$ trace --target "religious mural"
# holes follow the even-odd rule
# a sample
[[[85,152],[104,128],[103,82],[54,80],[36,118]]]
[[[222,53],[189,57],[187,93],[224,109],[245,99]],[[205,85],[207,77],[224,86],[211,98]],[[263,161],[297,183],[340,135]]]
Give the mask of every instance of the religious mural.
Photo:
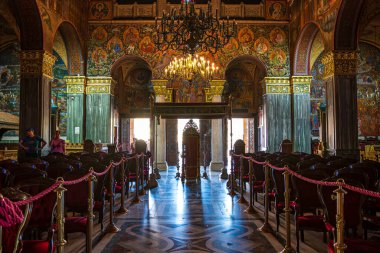
[[[366,43],[359,43],[360,52],[359,57],[357,81],[358,87],[358,113],[359,135],[362,136],[380,136],[380,49]]]
[[[358,111],[358,118],[359,136],[380,136],[380,64],[380,49],[366,43],[360,42],[359,45],[359,51],[357,83]],[[323,52],[316,60],[311,70],[311,74],[313,77],[311,85],[311,114],[312,136],[318,137],[320,124],[319,117],[319,110],[326,102],[326,88],[323,79],[324,66],[321,61],[323,54]]]
[[[95,19],[95,20],[108,19],[112,19],[112,1],[106,1],[102,0],[104,1],[91,1],[89,9],[89,18],[90,20]]]
[[[20,96],[20,63],[18,54],[20,49],[18,43],[13,43],[8,46],[0,52],[0,111],[14,115],[19,116]],[[17,137],[18,134],[14,131],[7,131],[4,136],[13,137]]]
[[[335,24],[341,2],[341,0],[304,0],[306,1],[294,0],[291,10],[292,9],[290,25],[292,31],[291,44],[296,46],[296,40],[303,26],[310,22],[316,22],[320,28],[323,35],[325,41],[326,49],[332,49],[333,45],[334,34]]]
[[[52,114],[59,113],[59,123],[58,125],[62,136],[66,136],[67,122],[67,99],[66,84],[63,78],[68,75],[68,71],[66,66],[63,60],[58,53],[54,51],[54,56],[57,57],[56,63],[53,67],[53,75],[54,77],[51,83],[51,102]]]
[[[148,25],[126,24],[94,24],[90,26],[90,32],[88,68],[88,74],[94,76],[98,75],[103,76],[109,76],[111,67],[116,60],[125,55],[138,55],[145,59],[151,66],[153,73],[153,79],[158,79],[163,78],[163,69],[170,61],[174,56],[178,56],[179,53],[170,49],[163,52],[156,49],[154,43],[154,26]],[[215,63],[218,67],[227,66],[230,61],[237,56],[242,55],[251,55],[255,56],[265,63],[269,76],[289,76],[288,29],[287,25],[246,25],[240,24],[237,38],[232,38],[230,42],[221,50],[217,54],[213,55],[207,52],[198,53],[202,56]],[[224,69],[214,77],[217,79],[224,79]]]
[[[311,108],[311,135],[314,137],[319,137],[320,119],[320,109],[325,107],[326,103],[326,88],[325,83],[323,79],[324,69],[326,67],[322,64],[323,52],[317,58],[314,63],[311,69],[311,73],[312,77],[310,94]]]
[[[288,15],[287,2],[284,0],[281,1],[277,0],[275,1],[271,0],[267,0],[266,3],[266,17],[267,19],[278,20],[286,20],[288,19]]]
[[[14,115],[19,115],[19,103],[20,81],[20,63],[18,55],[19,49],[18,44],[12,44],[0,52],[0,111],[10,113]]]

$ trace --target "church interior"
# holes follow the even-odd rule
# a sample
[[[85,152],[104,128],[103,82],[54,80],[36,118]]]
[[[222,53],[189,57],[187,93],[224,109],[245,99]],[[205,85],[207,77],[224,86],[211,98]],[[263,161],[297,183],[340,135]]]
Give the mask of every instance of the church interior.
[[[380,249],[380,0],[0,0],[0,253],[127,252],[285,252],[373,253]]]

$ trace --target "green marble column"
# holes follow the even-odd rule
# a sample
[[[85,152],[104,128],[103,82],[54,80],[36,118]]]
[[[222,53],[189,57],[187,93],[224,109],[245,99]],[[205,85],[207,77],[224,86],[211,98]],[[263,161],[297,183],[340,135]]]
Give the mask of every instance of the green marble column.
[[[312,77],[310,76],[292,76],[291,79],[293,94],[293,139],[294,143],[293,150],[299,152],[311,153],[311,135],[310,112],[310,85]]]
[[[112,133],[111,131],[112,115],[111,111],[112,107],[113,99],[112,99],[114,87],[114,80],[110,77],[88,77],[87,81],[86,94],[86,139],[91,139],[95,143],[111,143],[112,141],[111,137]]]
[[[275,152],[279,151],[280,143],[285,139],[291,139],[291,97],[290,90],[291,92],[290,82],[288,77],[265,77],[264,111],[266,148],[267,152]]]
[[[64,79],[66,83],[67,87],[67,141],[71,143],[83,143],[84,127],[84,100],[85,84],[86,80],[85,76],[65,76]]]

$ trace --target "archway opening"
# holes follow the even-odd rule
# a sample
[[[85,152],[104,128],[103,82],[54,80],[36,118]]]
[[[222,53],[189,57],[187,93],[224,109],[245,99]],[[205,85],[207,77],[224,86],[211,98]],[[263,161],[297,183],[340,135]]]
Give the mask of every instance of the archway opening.
[[[223,91],[223,96],[226,101],[230,96],[232,100],[232,125],[229,119],[225,127],[227,137],[228,135],[225,151],[229,161],[228,151],[234,144],[237,139],[243,139],[246,145],[246,152],[250,152],[259,151],[263,141],[259,136],[260,127],[258,123],[259,117],[260,105],[262,105],[262,91],[261,84],[267,73],[265,66],[260,60],[252,56],[245,55],[234,58],[227,66],[225,76],[226,80],[226,84]]]
[[[113,114],[114,129],[118,129],[114,133],[113,139],[117,139],[122,145],[123,150],[127,150],[130,146],[133,138],[142,139],[148,142],[148,149],[153,142],[150,140],[151,128],[154,126],[151,126],[149,121],[150,113],[150,97],[153,91],[151,83],[152,73],[150,66],[145,60],[137,56],[130,56],[128,55],[115,62],[111,69],[111,76],[116,82],[114,102],[114,110],[118,112]]]

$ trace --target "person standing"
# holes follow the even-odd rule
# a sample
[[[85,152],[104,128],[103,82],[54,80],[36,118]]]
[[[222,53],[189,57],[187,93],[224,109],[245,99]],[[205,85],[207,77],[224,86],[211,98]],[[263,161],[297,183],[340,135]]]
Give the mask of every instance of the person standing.
[[[50,153],[56,153],[65,154],[65,140],[61,139],[60,136],[60,131],[57,130],[55,134],[55,137],[51,140],[50,145],[50,149],[51,147]]]
[[[27,136],[21,140],[20,139],[19,145],[21,148],[25,150],[25,157],[30,158],[36,158],[40,157],[40,152],[46,144],[46,140],[45,142],[40,136],[36,135],[35,136],[35,132],[33,128],[30,128],[26,130]]]

